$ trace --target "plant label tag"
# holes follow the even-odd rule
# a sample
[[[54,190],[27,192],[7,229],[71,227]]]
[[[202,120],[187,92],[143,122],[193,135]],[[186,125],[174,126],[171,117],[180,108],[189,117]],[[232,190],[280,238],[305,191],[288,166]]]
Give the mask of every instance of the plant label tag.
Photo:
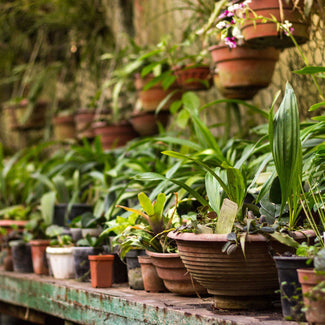
[[[238,205],[234,202],[228,199],[224,199],[220,212],[217,223],[216,228],[216,233],[219,234],[227,234],[231,232],[232,232],[233,227],[234,223],[237,213],[238,209]]]

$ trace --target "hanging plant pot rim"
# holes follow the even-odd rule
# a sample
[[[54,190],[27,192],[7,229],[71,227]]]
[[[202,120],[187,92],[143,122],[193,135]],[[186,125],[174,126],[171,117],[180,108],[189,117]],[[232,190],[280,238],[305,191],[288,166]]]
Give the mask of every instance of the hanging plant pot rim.
[[[203,234],[185,233],[169,232],[168,237],[175,240],[194,241],[201,242],[199,241],[210,242],[227,242],[227,234]],[[246,235],[246,242],[265,242],[270,240],[262,234],[255,234],[251,235]],[[297,231],[293,232],[293,239],[302,239],[307,237],[305,236],[313,236],[315,235],[314,231],[310,230],[303,231]]]

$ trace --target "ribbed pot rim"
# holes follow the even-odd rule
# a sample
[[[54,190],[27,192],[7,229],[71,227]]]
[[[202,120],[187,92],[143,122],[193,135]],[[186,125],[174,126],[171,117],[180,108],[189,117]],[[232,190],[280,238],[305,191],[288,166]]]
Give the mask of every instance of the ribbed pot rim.
[[[227,234],[205,234],[185,233],[181,233],[173,231],[168,233],[168,237],[175,240],[189,241],[200,242],[227,242]],[[270,240],[261,234],[251,234],[246,236],[246,242],[265,242]],[[305,230],[303,231],[297,231],[293,232],[293,239],[302,239],[308,236],[315,236],[314,230]]]
[[[164,258],[179,258],[179,254],[177,253],[162,253],[154,252],[146,250],[146,254],[153,257]]]

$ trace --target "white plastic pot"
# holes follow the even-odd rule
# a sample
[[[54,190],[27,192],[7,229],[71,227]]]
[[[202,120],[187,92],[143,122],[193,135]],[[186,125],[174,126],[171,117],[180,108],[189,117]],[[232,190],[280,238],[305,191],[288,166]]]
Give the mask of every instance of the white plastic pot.
[[[54,278],[61,279],[67,279],[74,278],[74,268],[73,251],[73,247],[47,247],[46,250],[49,260],[53,275]]]

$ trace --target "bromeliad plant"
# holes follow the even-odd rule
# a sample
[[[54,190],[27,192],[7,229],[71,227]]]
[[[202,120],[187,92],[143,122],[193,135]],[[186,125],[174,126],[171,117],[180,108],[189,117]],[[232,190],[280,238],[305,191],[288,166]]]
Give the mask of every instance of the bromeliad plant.
[[[148,249],[146,250],[157,252],[175,252],[176,247],[166,235],[171,228],[175,226],[175,221],[173,220],[177,204],[177,194],[176,197],[176,203],[174,209],[166,214],[164,214],[165,206],[167,199],[165,194],[163,193],[158,194],[156,201],[152,203],[149,198],[145,193],[142,192],[138,194],[139,202],[143,210],[121,206],[117,206],[131,212],[137,216],[137,222],[133,225],[128,225],[115,239],[115,243],[119,245],[121,252],[121,257],[123,257],[130,249],[135,248]]]

